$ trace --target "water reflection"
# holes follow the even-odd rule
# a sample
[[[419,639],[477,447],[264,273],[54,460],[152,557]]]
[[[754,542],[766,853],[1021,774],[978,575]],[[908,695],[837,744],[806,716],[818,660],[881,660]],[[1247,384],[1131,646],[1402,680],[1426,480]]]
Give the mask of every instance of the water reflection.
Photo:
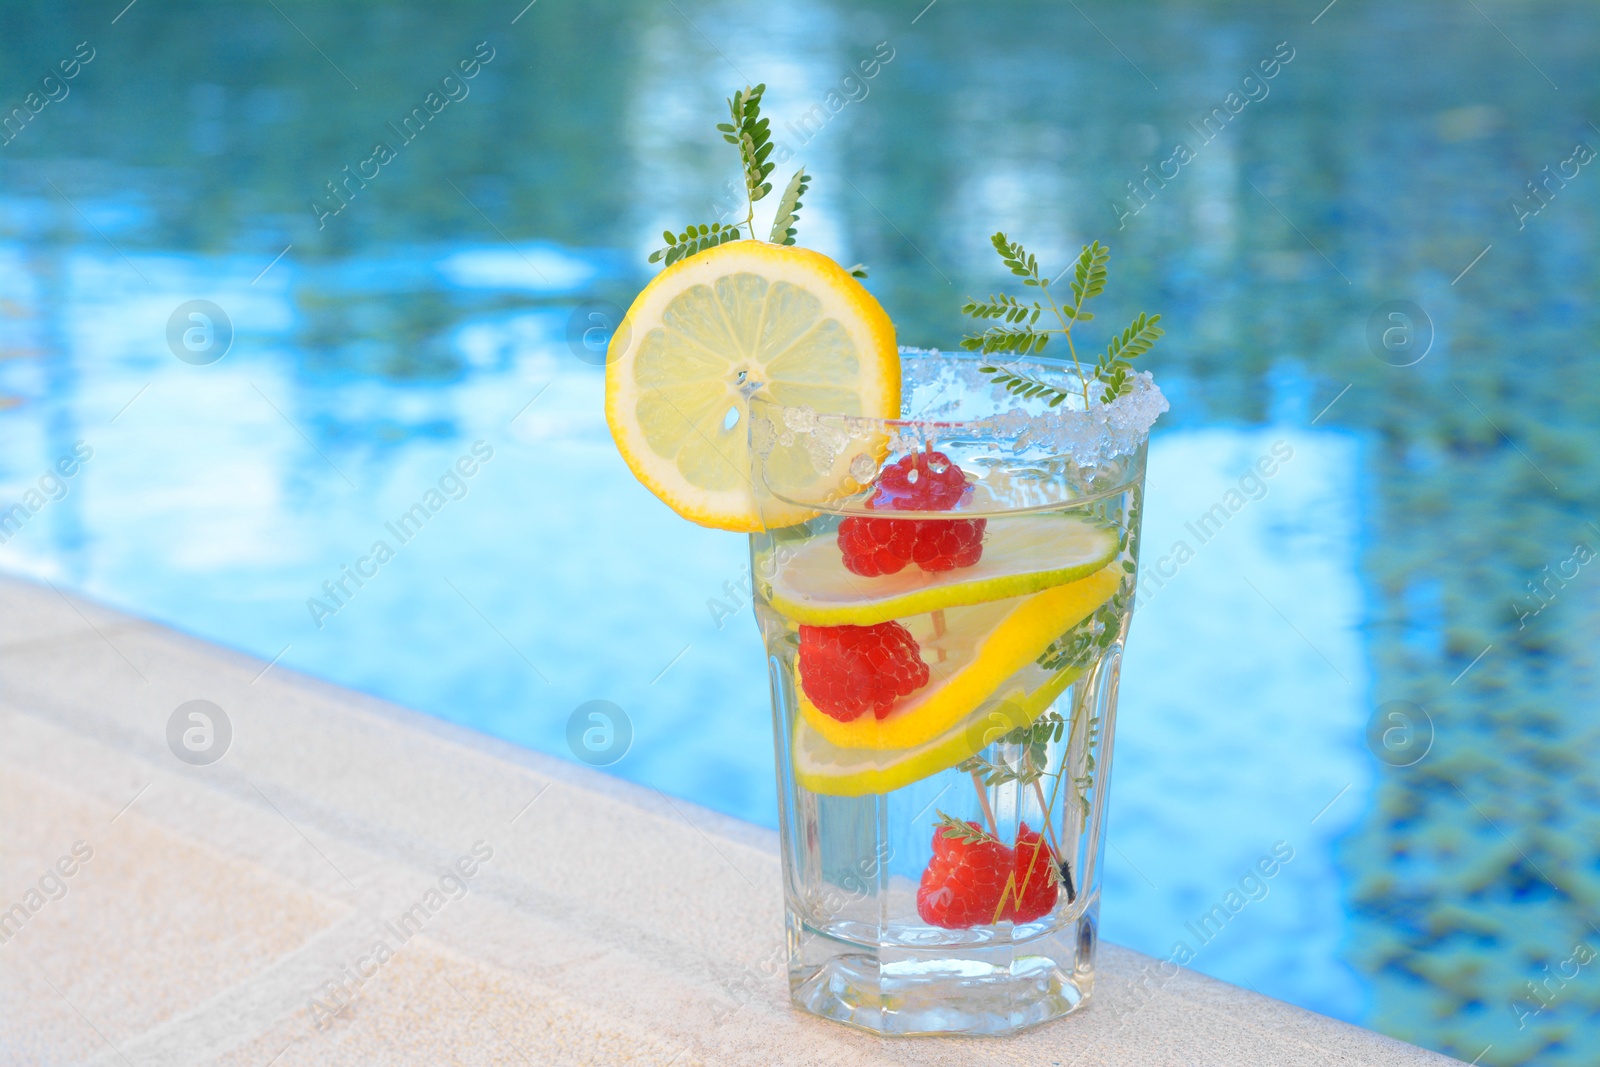
[[[0,109],[16,106],[40,73],[88,38],[96,59],[0,153],[0,509],[18,500],[82,440],[93,455],[0,551],[6,569],[46,575],[133,611],[547,751],[565,753],[567,718],[585,700],[613,700],[634,722],[634,746],[612,771],[762,822],[774,819],[762,658],[738,591],[747,565],[739,539],[686,527],[630,479],[600,422],[600,374],[568,343],[569,318],[583,301],[627,302],[662,227],[715,218],[730,171],[710,124],[741,73],[768,82],[774,123],[815,176],[802,239],[848,263],[864,260],[906,343],[950,344],[960,297],[1000,284],[984,239],[1002,227],[1056,260],[1088,238],[1110,238],[1117,296],[1163,312],[1173,331],[1156,367],[1174,406],[1153,453],[1148,544],[1173,576],[1145,596],[1130,654],[1104,910],[1107,934],[1162,956],[1279,839],[1296,855],[1195,959],[1195,966],[1483,1063],[1586,1062],[1595,995],[1570,982],[1518,1026],[1526,987],[1594,934],[1592,705],[1600,601],[1588,567],[1529,619],[1526,583],[1600,533],[1593,312],[1597,188],[1586,166],[1529,218],[1507,204],[1595,135],[1578,102],[1594,97],[1596,12],[1568,3],[1484,11],[1440,3],[1291,13],[1272,5],[1109,6],[1049,7],[911,9],[792,1],[775,5],[539,4],[518,18],[491,5],[284,5],[304,37],[269,7],[169,12],[139,4],[111,26],[98,6],[5,4]],[[479,41],[496,52],[471,87],[321,228],[311,202]],[[1120,229],[1113,206],[1283,41],[1295,58]],[[1371,709],[1397,699],[1425,708],[1438,730],[1433,750],[1411,767],[1379,763],[1364,746]],[[207,367],[178,362],[165,342],[172,310],[195,298],[222,306],[237,333],[227,358]],[[1422,306],[1437,332],[1427,358],[1408,368],[1375,357],[1365,342],[1371,312],[1394,299]],[[1295,457],[1181,564],[1172,545],[1281,437]],[[481,441],[494,453],[404,544],[386,530]],[[828,97],[869,56],[879,70],[835,110]]]
[[[1276,994],[1338,1017],[1359,1018],[1365,1005],[1363,983],[1337,957],[1345,931],[1332,844],[1357,821],[1374,776],[1362,735],[1371,685],[1360,633],[1363,599],[1356,563],[1361,504],[1357,491],[1360,451],[1352,435],[1281,424],[1247,431],[1218,428],[1170,433],[1152,445],[1140,605],[1127,659],[1107,869],[1107,933],[1171,956],[1180,943],[1202,970],[1245,984],[1273,974]],[[1291,856],[1264,885],[1238,886],[1276,846]]]

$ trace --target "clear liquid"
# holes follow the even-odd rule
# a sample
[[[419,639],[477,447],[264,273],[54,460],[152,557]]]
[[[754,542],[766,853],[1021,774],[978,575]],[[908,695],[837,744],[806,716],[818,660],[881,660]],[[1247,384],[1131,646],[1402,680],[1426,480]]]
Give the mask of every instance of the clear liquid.
[[[790,975],[796,1001],[808,1010],[884,1033],[1002,1033],[1060,1015],[1081,1003],[1092,983],[1104,801],[1121,653],[1128,627],[1138,546],[1138,493],[1136,484],[1089,503],[1025,512],[989,512],[984,546],[1006,542],[1006,525],[1055,519],[1096,525],[1115,535],[1117,556],[1106,565],[1113,592],[1087,614],[1056,630],[1033,628],[1011,650],[1027,656],[968,717],[941,755],[910,764],[901,749],[889,754],[852,750],[828,767],[863,768],[894,780],[891,788],[864,792],[861,775],[840,774],[818,783],[796,668],[800,626],[774,605],[773,587],[784,587],[783,568],[829,558],[807,544],[836,542],[841,515],[833,514],[751,537],[758,609],[771,671],[791,953]],[[977,921],[940,924],[919,906],[919,888],[932,858],[943,815],[967,823],[1004,846],[1047,851],[1055,897],[1043,914],[1002,918],[1005,899],[1020,906],[1029,889],[1044,897],[1027,863],[1016,869],[996,911]],[[972,660],[975,641],[950,626],[963,608],[896,617],[920,641],[933,686],[952,683],[955,670]],[[852,722],[858,739],[873,737],[873,713]],[[986,607],[997,615],[1037,592]],[[1018,840],[1024,825],[1043,841]],[[840,556],[840,581],[853,581]]]

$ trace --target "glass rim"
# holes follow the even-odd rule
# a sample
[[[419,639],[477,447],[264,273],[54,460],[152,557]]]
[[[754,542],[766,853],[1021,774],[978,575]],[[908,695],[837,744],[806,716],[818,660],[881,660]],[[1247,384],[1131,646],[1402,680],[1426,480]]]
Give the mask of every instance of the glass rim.
[[[1085,381],[1068,361],[1036,355],[1000,356],[973,351],[900,346],[903,406],[919,386],[935,380],[941,371],[964,372],[973,392],[989,389],[994,409],[983,414],[955,417],[902,414],[893,418],[823,411],[801,404],[790,404],[754,393],[749,398],[751,413],[770,412],[792,427],[825,426],[853,434],[887,434],[891,439],[922,440],[932,436],[978,436],[997,444],[1027,445],[1083,463],[1106,462],[1142,449],[1157,418],[1171,407],[1148,371],[1129,374],[1127,390],[1107,404],[1095,399],[1087,408],[1072,405],[1070,400],[1051,406],[1034,397],[1019,396],[980,376],[979,367],[994,366],[1026,374],[1073,397],[1080,397]],[[943,392],[943,388],[923,404],[925,408]],[[1098,383],[1087,377],[1092,395]]]

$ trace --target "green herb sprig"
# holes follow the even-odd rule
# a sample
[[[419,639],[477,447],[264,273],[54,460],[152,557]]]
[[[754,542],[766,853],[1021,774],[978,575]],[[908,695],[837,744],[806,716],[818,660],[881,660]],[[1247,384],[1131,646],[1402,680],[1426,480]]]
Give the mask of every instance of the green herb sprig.
[[[739,238],[743,234],[739,226],[731,226],[718,222],[689,227],[681,234],[676,236],[669,230],[662,232],[667,246],[649,255],[649,263],[664,259],[668,266],[684,258]]]
[[[693,225],[676,234],[670,230],[664,231],[665,246],[650,254],[649,262],[665,261],[667,265],[743,236],[747,226],[751,240],[756,239],[754,217],[755,205],[772,191],[771,175],[776,165],[769,159],[775,147],[771,140],[769,120],[760,113],[765,84],[740,89],[727,101],[730,121],[717,124],[724,141],[738,148],[747,209],[744,221],[731,224],[721,222]],[[801,167],[791,178],[779,199],[768,241],[779,245],[795,245],[798,215],[812,177]],[[866,278],[866,268],[859,263],[848,270],[855,278]]]
[[[767,180],[776,165],[767,161],[774,147],[770,140],[769,121],[760,116],[760,102],[766,88],[764,84],[738,91],[727,101],[732,122],[718,124],[717,129],[722,132],[724,140],[738,147],[743,168],[748,210],[746,222],[754,239],[754,204],[771,192],[771,184]]]
[[[1084,744],[1085,762],[1085,773],[1072,779],[1082,814],[1086,820],[1093,807],[1088,793],[1094,787],[1097,764],[1094,753],[1099,740],[1101,720],[1097,714],[1089,719],[1086,727]]]
[[[802,167],[794,175],[780,198],[769,238],[770,242],[785,245],[795,245],[797,214],[801,206],[801,197],[809,187],[810,177]]]
[[[1031,724],[1014,728],[998,740],[1000,744],[1021,746],[1020,759],[1013,765],[1002,758],[992,763],[978,754],[959,764],[957,769],[965,773],[978,773],[986,786],[995,786],[1015,782],[1028,785],[1040,780],[1046,773],[1049,744],[1062,740],[1067,723],[1058,712],[1050,711]]]
[[[1085,304],[1105,291],[1109,250],[1097,241],[1083,247],[1072,267],[1071,300],[1058,301],[1050,290],[1051,279],[1041,274],[1036,257],[1001,231],[991,237],[993,247],[1012,274],[1022,278],[1023,286],[1037,289],[1044,300],[1025,301],[1009,294],[991,295],[984,301],[969,298],[960,310],[979,323],[991,323],[980,333],[967,335],[961,343],[965,350],[1021,356],[1041,353],[1054,333],[1064,337],[1081,385],[1085,410],[1091,405],[1090,380],[1101,385],[1100,403],[1108,403],[1131,389],[1128,378],[1132,368],[1131,360],[1147,353],[1164,332],[1158,325],[1161,316],[1141,312],[1121,335],[1113,337],[1105,353],[1098,356],[1090,374],[1085,374],[1077,354],[1072,331],[1074,326],[1095,318]],[[1023,398],[1046,397],[1053,408],[1073,394],[1039,378],[995,363],[979,367],[998,385]],[[1039,326],[1039,321],[1047,307],[1060,326]]]
[[[998,842],[998,838],[968,822],[954,818],[941,810],[936,812],[939,818],[938,825],[943,837],[969,844],[980,844],[986,842]]]

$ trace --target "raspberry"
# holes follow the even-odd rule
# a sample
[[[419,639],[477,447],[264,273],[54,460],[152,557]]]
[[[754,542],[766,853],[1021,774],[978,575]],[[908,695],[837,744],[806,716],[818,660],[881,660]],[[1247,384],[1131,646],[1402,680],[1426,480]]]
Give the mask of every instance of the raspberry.
[[[936,572],[971,566],[980,560],[986,523],[985,519],[963,519],[959,520],[911,520],[917,526],[916,541],[911,558],[923,571]]]
[[[1055,905],[1058,894],[1058,885],[1052,853],[1038,833],[1030,831],[1024,821],[1020,826],[1014,850],[1014,881],[1011,888],[1004,894],[1006,898],[1001,917],[1018,923],[1033,921],[1049,913]]]
[[[907,455],[881,472],[874,493],[867,506],[876,509],[924,511],[941,511],[954,509],[969,490],[963,471],[943,453],[928,451]]]
[[[908,562],[915,562],[923,571],[936,572],[971,566],[980,560],[986,519],[913,520],[881,519],[854,516],[846,518],[839,527],[838,541],[847,570],[867,578],[899,572]],[[908,455],[883,470],[865,506],[871,510],[946,511],[956,508],[971,490],[960,468],[941,452],[927,451]]]
[[[1049,913],[1055,905],[1059,890],[1052,853],[1039,834],[1030,830],[1025,822],[1020,825],[1015,849],[1006,847],[973,822],[961,823],[946,816],[934,832],[933,857],[923,874],[917,893],[918,915],[928,924],[954,930],[1001,921],[1031,922]]]
[[[913,522],[855,516],[844,518],[838,532],[838,541],[847,569],[858,575],[870,577],[896,573],[905,567],[912,557],[917,543],[917,533]]]
[[[966,823],[973,833],[958,838],[947,836],[947,829],[960,828],[963,824],[948,819],[934,830],[933,856],[922,876],[917,893],[918,915],[928,924],[949,929],[960,929],[994,922],[1006,883],[1013,870],[1013,851],[982,832],[976,823]]]
[[[879,720],[887,715],[894,701],[928,684],[931,670],[921,658],[919,647],[909,631],[898,622],[891,621],[868,626],[847,625],[831,627],[801,625],[799,629],[799,666],[801,686],[810,702],[825,714],[844,722],[853,721],[870,709]]]

